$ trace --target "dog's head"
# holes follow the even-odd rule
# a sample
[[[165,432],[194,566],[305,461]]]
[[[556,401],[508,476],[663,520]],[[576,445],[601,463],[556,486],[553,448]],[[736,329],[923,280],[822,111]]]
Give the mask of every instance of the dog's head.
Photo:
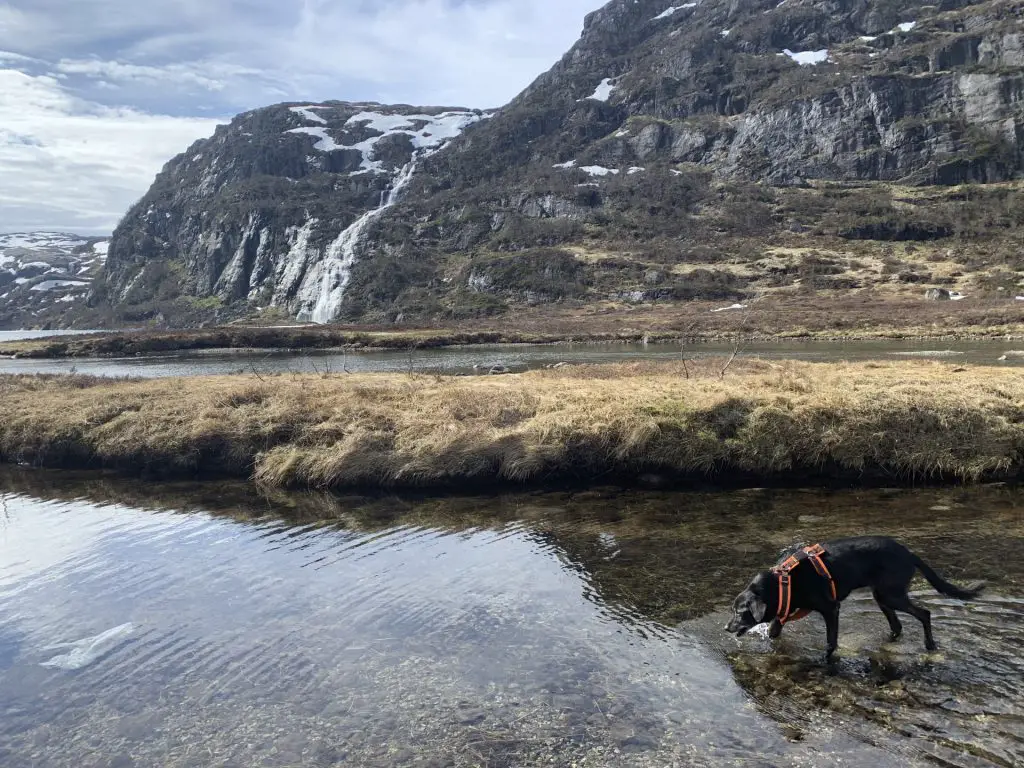
[[[738,637],[742,636],[755,626],[770,620],[775,617],[775,611],[770,608],[772,604],[771,595],[773,576],[768,570],[757,575],[742,593],[736,596],[733,605],[733,615],[725,628],[727,632],[734,634]]]

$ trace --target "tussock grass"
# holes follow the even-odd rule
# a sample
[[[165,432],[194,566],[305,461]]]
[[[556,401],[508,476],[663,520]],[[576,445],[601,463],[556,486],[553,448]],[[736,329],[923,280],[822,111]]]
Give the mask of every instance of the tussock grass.
[[[0,459],[56,467],[106,466],[167,477],[206,473],[249,477],[270,486],[330,488],[365,486],[437,488],[476,485],[605,481],[655,473],[674,479],[701,477],[737,482],[864,476],[896,483],[929,480],[970,481],[1017,476],[1021,472],[1024,440],[1024,374],[1012,370],[917,362],[820,364],[738,361],[721,377],[722,360],[709,359],[687,366],[650,363],[575,367],[510,376],[457,378],[416,375],[296,375],[115,381],[62,377],[0,376]]]

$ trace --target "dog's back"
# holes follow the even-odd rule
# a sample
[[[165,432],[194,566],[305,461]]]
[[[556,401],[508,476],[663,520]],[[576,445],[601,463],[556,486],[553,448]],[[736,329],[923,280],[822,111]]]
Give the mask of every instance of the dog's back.
[[[828,541],[824,544],[838,587],[840,600],[856,589],[868,587],[883,593],[898,592],[906,594],[915,572],[919,570],[929,583],[940,593],[961,599],[971,599],[981,591],[980,587],[972,589],[959,588],[942,578],[916,554],[900,543],[888,537],[880,536],[861,536]]]

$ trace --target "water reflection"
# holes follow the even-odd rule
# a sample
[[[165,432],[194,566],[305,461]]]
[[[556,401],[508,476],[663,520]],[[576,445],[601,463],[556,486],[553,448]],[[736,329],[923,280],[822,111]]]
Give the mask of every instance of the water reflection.
[[[587,492],[447,498],[258,494],[242,483],[142,485],[96,474],[48,473],[6,468],[0,474],[7,510],[0,531],[0,765],[246,765],[699,765],[845,762],[904,765],[926,759],[957,765],[1012,765],[1024,759],[1024,670],[1015,648],[1024,628],[1021,493],[1011,488],[831,493],[768,490],[721,494]],[[738,642],[721,632],[722,608],[748,576],[788,545],[867,530],[898,535],[952,579],[988,578],[993,584],[987,598],[969,607],[922,590],[918,597],[934,612],[939,654],[921,654],[919,630],[908,621],[904,642],[884,643],[884,620],[869,598],[844,603],[839,666],[822,666],[823,630],[815,617],[790,626],[774,651],[755,638]],[[59,652],[46,647],[90,638],[130,622],[135,630],[80,670],[54,670],[40,665]]]

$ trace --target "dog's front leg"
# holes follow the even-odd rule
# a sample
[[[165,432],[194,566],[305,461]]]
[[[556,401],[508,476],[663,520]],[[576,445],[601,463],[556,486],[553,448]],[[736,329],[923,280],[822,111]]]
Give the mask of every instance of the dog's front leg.
[[[783,625],[776,616],[770,623],[768,631],[768,637],[773,640],[777,639],[781,634],[783,627]]]
[[[827,643],[826,654],[826,659],[830,660],[837,649],[838,645],[839,617],[839,604],[837,603],[830,608],[822,611],[826,626],[826,639]]]

